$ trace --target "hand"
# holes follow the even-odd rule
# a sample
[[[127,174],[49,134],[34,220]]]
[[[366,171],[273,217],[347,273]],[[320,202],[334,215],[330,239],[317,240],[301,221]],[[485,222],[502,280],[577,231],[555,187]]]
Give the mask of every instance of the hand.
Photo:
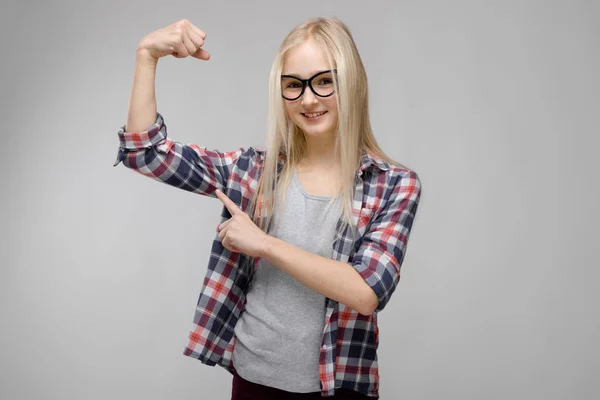
[[[202,49],[206,34],[186,19],[182,19],[167,26],[150,33],[143,38],[138,45],[138,52],[150,57],[155,61],[162,57],[169,55],[179,58],[184,58],[190,56],[207,61],[211,56],[206,50]]]
[[[269,236],[265,233],[251,220],[249,216],[227,197],[224,193],[217,189],[215,194],[228,210],[232,216],[231,218],[218,226],[217,230],[219,233],[218,237],[223,246],[227,249],[233,252],[241,252],[253,257],[260,257],[263,251],[266,241]]]

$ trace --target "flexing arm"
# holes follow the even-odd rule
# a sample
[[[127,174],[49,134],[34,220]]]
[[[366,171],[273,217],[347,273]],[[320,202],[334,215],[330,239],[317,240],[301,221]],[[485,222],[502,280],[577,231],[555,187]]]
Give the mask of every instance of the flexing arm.
[[[144,130],[155,122],[157,112],[157,108],[155,92],[155,77],[158,60],[152,57],[148,51],[140,43],[136,52],[136,56],[135,69],[129,107],[128,117],[126,127],[126,132],[139,132]]]
[[[195,144],[186,144],[173,141],[167,137],[167,128],[163,118],[157,111],[155,91],[155,79],[158,60],[162,57],[170,55],[180,58],[190,56],[207,61],[210,57],[208,52],[202,48],[206,34],[187,20],[181,20],[144,36],[136,50],[136,61],[127,122],[118,132],[120,143],[117,159],[113,166],[117,166],[121,162],[127,167],[145,176],[188,191],[206,195],[214,195],[215,188],[224,188],[232,167],[244,149],[240,148],[234,151],[224,153],[216,150],[210,150]]]

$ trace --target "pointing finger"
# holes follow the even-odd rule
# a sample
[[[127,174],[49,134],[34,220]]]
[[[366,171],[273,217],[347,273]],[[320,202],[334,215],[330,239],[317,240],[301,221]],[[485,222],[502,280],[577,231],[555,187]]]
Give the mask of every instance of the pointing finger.
[[[236,204],[230,199],[221,191],[218,188],[215,192],[216,195],[219,199],[224,205],[231,214],[232,216],[242,212]]]
[[[219,232],[225,229],[232,220],[232,218],[231,218],[226,221],[218,225],[217,230]]]

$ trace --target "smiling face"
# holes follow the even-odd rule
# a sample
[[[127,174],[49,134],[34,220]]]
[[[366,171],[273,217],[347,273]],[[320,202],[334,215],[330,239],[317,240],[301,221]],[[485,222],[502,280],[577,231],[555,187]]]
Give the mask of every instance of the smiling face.
[[[316,137],[335,136],[338,114],[336,92],[327,97],[317,96],[307,85],[301,97],[295,100],[283,100],[289,117],[306,135]],[[330,69],[325,55],[319,45],[312,40],[308,40],[290,51],[284,61],[282,75],[291,75],[301,79],[308,79],[319,73]],[[316,77],[312,82],[316,91],[321,94],[326,94],[328,85],[332,85],[331,74],[323,74]],[[298,81],[282,78],[282,90],[298,88]]]

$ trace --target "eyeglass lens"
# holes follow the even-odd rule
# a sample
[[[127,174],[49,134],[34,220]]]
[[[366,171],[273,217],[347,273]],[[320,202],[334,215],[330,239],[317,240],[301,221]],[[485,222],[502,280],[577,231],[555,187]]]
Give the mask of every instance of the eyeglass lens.
[[[315,94],[322,97],[327,97],[333,93],[334,89],[333,75],[331,71],[327,71],[314,76],[309,82],[309,85]],[[303,94],[304,82],[297,78],[286,76],[282,77],[282,91],[283,97],[289,100],[294,100],[298,98]]]

